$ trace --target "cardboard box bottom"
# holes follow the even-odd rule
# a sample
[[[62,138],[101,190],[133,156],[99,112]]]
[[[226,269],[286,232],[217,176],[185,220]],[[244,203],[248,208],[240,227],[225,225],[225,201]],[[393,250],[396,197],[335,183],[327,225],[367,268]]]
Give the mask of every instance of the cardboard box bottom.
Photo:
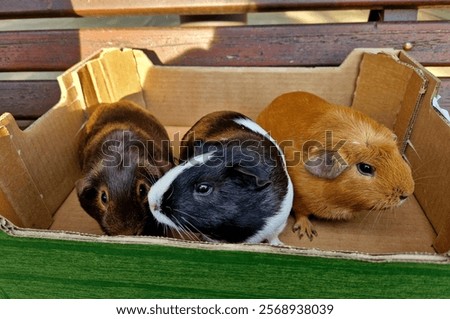
[[[379,211],[362,211],[349,221],[332,221],[313,219],[315,225],[319,235],[311,241],[307,238],[298,239],[298,235],[292,232],[293,217],[289,217],[288,224],[279,239],[288,246],[329,251],[358,252],[372,254],[421,253],[435,253],[432,244],[436,234],[426,217],[415,197],[411,197],[401,206],[391,210]],[[73,190],[54,216],[54,221],[49,230],[77,232],[98,235],[103,234],[96,221],[92,218],[80,207],[75,189]],[[183,136],[188,129],[187,127],[170,127],[166,127],[170,137]],[[180,238],[185,240],[190,238]]]
[[[300,240],[291,230],[293,218],[289,218],[288,223],[280,238],[285,246],[272,246],[265,244],[252,245],[244,244],[211,243],[173,237],[129,236],[104,236],[97,223],[80,207],[75,190],[73,190],[54,216],[54,223],[47,229],[35,229],[19,228],[3,220],[0,229],[15,237],[35,238],[65,240],[83,242],[119,244],[140,244],[206,250],[263,253],[358,260],[372,262],[397,262],[420,263],[449,264],[450,260],[447,255],[436,254],[432,246],[435,234],[415,198],[411,198],[405,204],[394,211],[378,212],[362,212],[352,220],[344,222],[333,222],[321,220],[313,220],[320,235],[311,242],[305,238]]]
[[[359,252],[373,254],[411,253],[435,253],[432,244],[436,234],[423,212],[415,197],[411,197],[401,206],[391,210],[379,211],[364,211],[357,213],[353,219],[346,221],[331,221],[316,219],[312,219],[319,235],[311,241],[307,238],[298,239],[298,235],[292,232],[293,217],[289,218],[287,226],[280,236],[281,241],[288,246],[329,251],[336,251]],[[52,230],[77,232],[98,235],[103,233],[96,222],[80,207],[75,189],[73,190],[54,216],[54,221],[49,229]],[[186,129],[184,128],[180,132],[181,136]],[[173,131],[174,127],[168,130]],[[188,240],[190,238],[180,238]]]

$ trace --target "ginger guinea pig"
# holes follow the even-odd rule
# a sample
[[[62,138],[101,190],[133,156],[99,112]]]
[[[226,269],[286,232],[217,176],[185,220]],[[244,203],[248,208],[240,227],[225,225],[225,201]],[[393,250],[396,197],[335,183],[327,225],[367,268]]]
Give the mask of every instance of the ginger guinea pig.
[[[205,240],[232,242],[244,242],[251,243],[268,242],[272,244],[280,244],[278,236],[285,226],[292,207],[293,195],[293,187],[287,172],[283,153],[273,140],[259,125],[240,113],[223,111],[209,114],[199,120],[184,137],[181,146],[180,159],[182,163],[165,174],[151,189],[148,196],[151,212],[159,222],[188,237],[190,233],[199,233]]]
[[[82,177],[76,183],[77,194],[81,205],[86,212],[96,220],[107,235],[157,235],[162,234],[162,230],[153,218],[148,207],[147,196],[152,185],[168,170],[173,166],[173,159],[169,143],[169,138],[165,129],[151,113],[138,105],[128,101],[120,101],[116,103],[98,105],[82,130],[79,146],[79,157],[82,170]]]
[[[257,122],[268,131],[284,150],[287,161],[288,171],[294,185],[294,199],[293,210],[296,218],[293,230],[297,232],[300,238],[305,234],[311,239],[317,234],[308,217],[312,214],[325,219],[345,220],[351,218],[354,213],[363,210],[380,210],[394,208],[403,203],[414,191],[414,183],[410,168],[399,152],[395,136],[392,131],[364,114],[345,106],[334,105],[312,94],[304,92],[294,92],[280,95],[259,115]]]

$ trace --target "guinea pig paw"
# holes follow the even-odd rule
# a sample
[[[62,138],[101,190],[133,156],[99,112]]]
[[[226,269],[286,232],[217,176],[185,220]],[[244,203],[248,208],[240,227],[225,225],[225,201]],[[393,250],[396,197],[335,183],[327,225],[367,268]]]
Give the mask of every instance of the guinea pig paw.
[[[309,220],[307,216],[300,216],[296,221],[292,229],[295,234],[296,232],[300,240],[301,239],[302,239],[305,234],[309,239],[311,242],[315,236],[319,235],[318,234],[311,222]]]
[[[278,236],[268,241],[269,245],[276,246],[283,246],[284,244],[278,237]]]

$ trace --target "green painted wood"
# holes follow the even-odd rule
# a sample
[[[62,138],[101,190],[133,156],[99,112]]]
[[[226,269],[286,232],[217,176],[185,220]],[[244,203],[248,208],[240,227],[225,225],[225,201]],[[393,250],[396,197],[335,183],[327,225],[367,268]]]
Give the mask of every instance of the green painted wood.
[[[396,263],[373,263],[349,260],[229,251],[214,251],[146,245],[131,245],[20,238],[12,237],[0,231],[0,297],[5,298],[450,298],[450,265],[440,264]]]

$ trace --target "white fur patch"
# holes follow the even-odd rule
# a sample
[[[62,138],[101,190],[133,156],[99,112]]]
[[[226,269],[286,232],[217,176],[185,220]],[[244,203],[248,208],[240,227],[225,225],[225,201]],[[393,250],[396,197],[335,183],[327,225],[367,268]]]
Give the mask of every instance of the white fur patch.
[[[211,158],[213,152],[208,152],[210,153],[201,154],[179,165],[172,168],[159,179],[150,189],[148,196],[148,203],[151,211],[156,220],[161,223],[177,230],[180,230],[173,221],[164,214],[161,210],[161,206],[163,197],[170,187],[175,179],[186,170],[198,164],[202,164]]]
[[[283,230],[286,225],[288,217],[292,208],[294,194],[293,185],[287,170],[285,157],[283,152],[279,146],[269,133],[263,129],[260,125],[249,119],[243,118],[234,119],[234,122],[245,127],[258,134],[259,134],[268,139],[277,147],[278,152],[282,158],[284,170],[288,180],[288,185],[287,192],[282,202],[279,210],[271,217],[266,219],[264,228],[245,241],[248,243],[259,243],[266,240],[271,244],[276,245],[282,244],[278,237],[278,236]]]
[[[251,237],[246,240],[247,243],[259,243],[266,240],[271,244],[276,245],[280,245],[281,241],[278,239],[278,235],[282,232],[286,225],[292,207],[294,195],[293,185],[288,175],[288,190],[283,200],[279,210],[275,214],[274,216],[267,218],[265,222],[265,226],[261,230]]]
[[[286,164],[285,157],[283,152],[277,143],[268,132],[255,122],[249,119],[243,118],[239,118],[232,120],[236,123],[245,127],[258,134],[259,134],[268,139],[276,146],[278,151],[282,158],[284,165],[286,166]],[[287,172],[286,167],[285,167],[284,167],[286,172]]]
[[[180,231],[179,227],[175,224],[172,220],[162,213],[161,212],[159,208],[158,210],[151,211],[156,220],[160,223],[166,225],[175,230]]]

